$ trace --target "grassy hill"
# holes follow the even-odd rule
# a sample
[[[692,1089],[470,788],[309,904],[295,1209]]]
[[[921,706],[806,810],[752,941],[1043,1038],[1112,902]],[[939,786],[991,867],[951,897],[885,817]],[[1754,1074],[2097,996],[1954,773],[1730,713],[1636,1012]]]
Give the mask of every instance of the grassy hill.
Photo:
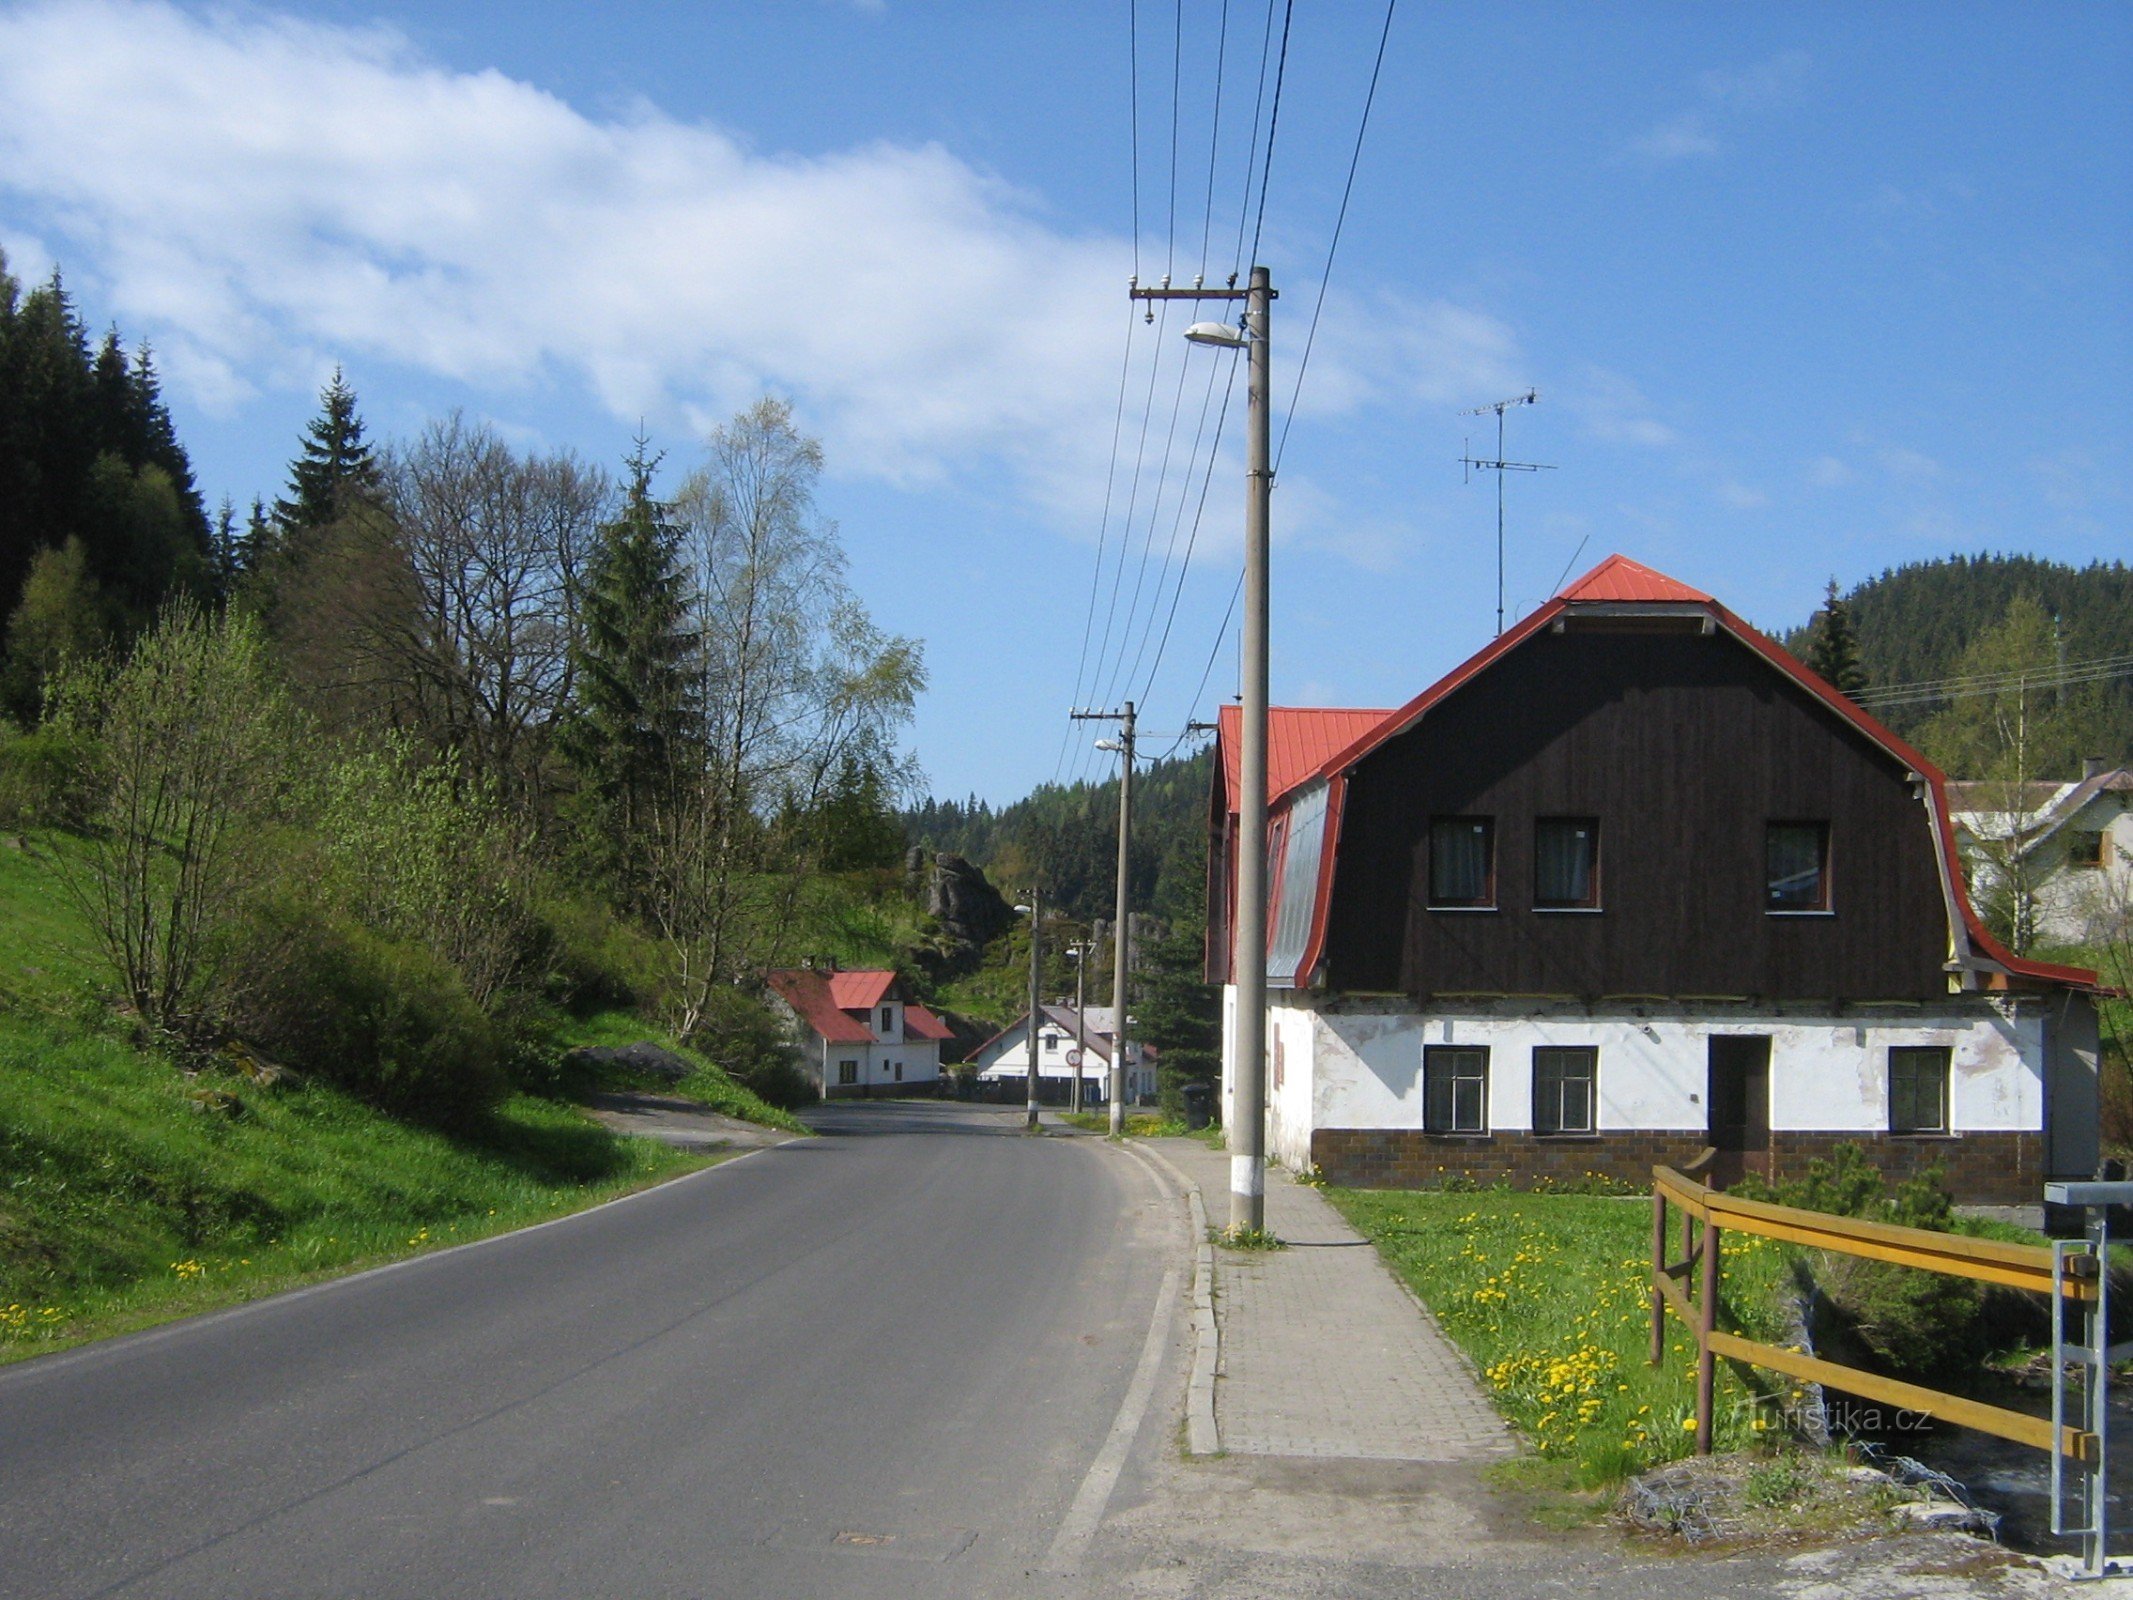
[[[187,1073],[137,1042],[103,997],[86,930],[57,886],[55,855],[76,846],[63,834],[0,839],[0,1362],[541,1221],[689,1170],[704,1158],[612,1134],[586,1117],[564,1094],[515,1093],[475,1125],[449,1130],[395,1120],[323,1083],[291,1080],[262,1085],[232,1068]],[[700,1058],[683,1091],[759,1121],[793,1125]],[[566,1022],[552,1048],[657,1036],[628,1014],[610,1013]]]

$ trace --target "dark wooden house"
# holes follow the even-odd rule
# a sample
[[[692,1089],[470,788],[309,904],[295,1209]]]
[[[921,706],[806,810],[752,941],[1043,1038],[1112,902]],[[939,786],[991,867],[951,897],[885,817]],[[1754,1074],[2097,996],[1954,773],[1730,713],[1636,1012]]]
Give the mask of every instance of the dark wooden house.
[[[1844,1140],[1858,1140],[1896,1175],[1938,1162],[1965,1197],[2037,1201],[2045,1176],[2088,1175],[2096,1161],[2096,979],[2090,972],[2015,958],[1991,939],[1966,898],[1941,776],[1922,756],[1709,595],[1615,555],[1406,705],[1390,712],[1277,711],[1270,750],[1268,1149],[1346,1183],[1414,1185],[1450,1177],[1571,1182],[1593,1172],[1641,1180],[1655,1160],[1684,1161],[1715,1145],[1723,1171],[1782,1175]],[[1237,723],[1225,715],[1210,814],[1210,978],[1227,982]]]

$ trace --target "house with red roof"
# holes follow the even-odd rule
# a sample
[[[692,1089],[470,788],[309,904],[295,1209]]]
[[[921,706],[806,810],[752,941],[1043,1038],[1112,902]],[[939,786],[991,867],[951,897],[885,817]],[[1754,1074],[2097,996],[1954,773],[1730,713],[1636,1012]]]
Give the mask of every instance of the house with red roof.
[[[1994,941],[1968,900],[1943,777],[1924,757],[1708,594],[1619,555],[1609,558],[1405,705],[1388,710],[1275,709],[1269,721],[1267,1150],[1344,1185],[1427,1186],[1448,1180],[1572,1183],[1596,1173],[1642,1184],[1655,1162],[1684,1163],[1713,1148],[1715,1176],[1789,1176],[1842,1141],[1858,1141],[1893,1179],[1938,1164],[1961,1199],[2036,1204],[2046,1178],[2091,1176],[2097,1164],[2097,979],[2091,971],[2018,958]],[[1221,720],[1210,809],[1208,977],[1229,985],[1240,726],[1232,709]]]
[[[940,1047],[953,1032],[934,1012],[910,999],[901,978],[891,970],[839,970],[829,966],[771,970],[762,975],[769,999],[790,1019],[803,1070],[818,1086],[824,1099],[930,1091],[940,1079]]]

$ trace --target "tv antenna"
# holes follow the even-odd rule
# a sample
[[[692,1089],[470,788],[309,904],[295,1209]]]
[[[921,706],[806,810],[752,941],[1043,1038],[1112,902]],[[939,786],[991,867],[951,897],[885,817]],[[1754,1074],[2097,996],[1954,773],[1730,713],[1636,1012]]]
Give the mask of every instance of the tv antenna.
[[[1523,394],[1470,409],[1461,414],[1479,416],[1493,412],[1497,420],[1498,446],[1494,459],[1483,459],[1472,456],[1470,440],[1466,442],[1466,452],[1460,459],[1466,470],[1462,482],[1470,482],[1473,470],[1488,470],[1497,473],[1497,539],[1496,632],[1499,637],[1504,630],[1504,475],[1511,471],[1530,472],[1555,469],[1553,465],[1510,461],[1505,458],[1505,414],[1510,407],[1538,404],[1538,389],[1530,389]]]

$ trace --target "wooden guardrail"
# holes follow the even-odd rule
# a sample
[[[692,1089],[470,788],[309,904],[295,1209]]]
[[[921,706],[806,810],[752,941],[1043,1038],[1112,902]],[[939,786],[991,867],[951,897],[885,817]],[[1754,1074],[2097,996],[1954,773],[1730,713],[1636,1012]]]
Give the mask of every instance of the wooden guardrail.
[[[2096,1434],[2064,1425],[2055,1432],[2051,1421],[1741,1337],[1717,1327],[1724,1234],[1732,1230],[1814,1248],[2051,1295],[2056,1281],[2064,1300],[2094,1302],[2099,1295],[2098,1261],[2094,1255],[2072,1257],[2056,1280],[2051,1247],[1965,1237],[1733,1197],[1663,1166],[1654,1169],[1651,1364],[1663,1363],[1666,1313],[1671,1310],[1697,1337],[1696,1452],[1708,1455],[1712,1447],[1712,1406],[1716,1359],[1722,1357],[1820,1384],[2083,1461],[2093,1460],[2099,1447]],[[1667,1260],[1670,1205],[1681,1215],[1681,1258]],[[1701,1278],[1694,1304],[1683,1284],[1693,1277]],[[1694,1223],[1701,1223],[1700,1238],[1691,1238]]]

